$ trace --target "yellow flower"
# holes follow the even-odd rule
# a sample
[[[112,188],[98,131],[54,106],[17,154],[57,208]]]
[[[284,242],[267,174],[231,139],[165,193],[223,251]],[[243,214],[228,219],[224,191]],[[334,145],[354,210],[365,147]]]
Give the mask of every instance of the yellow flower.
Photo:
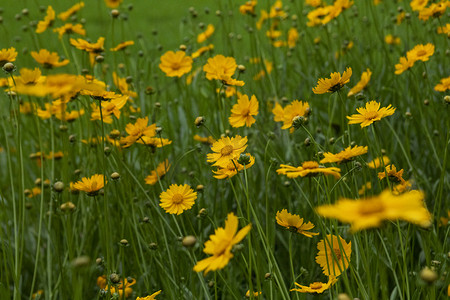
[[[100,37],[95,43],[90,43],[80,38],[76,40],[72,38],[70,40],[70,44],[80,50],[95,54],[99,54],[104,51],[104,45],[105,39],[104,37]]]
[[[29,198],[31,198],[35,196],[40,195],[42,191],[41,190],[39,187],[34,187],[30,190],[25,190],[25,195]]]
[[[197,43],[201,43],[205,41],[214,33],[215,29],[213,25],[211,24],[209,24],[204,32],[200,33],[197,37]]]
[[[352,74],[352,69],[349,67],[343,72],[342,77],[339,72],[335,72],[331,73],[330,78],[320,78],[317,85],[312,91],[316,94],[333,93],[339,90],[347,83],[348,83]]]
[[[322,0],[305,0],[305,3],[310,6],[314,7],[318,7],[322,5]]]
[[[331,13],[333,9],[333,5],[329,5],[322,7],[318,7],[307,14],[307,18],[308,20],[307,25],[308,27],[312,27],[326,24],[328,22],[332,19],[328,17],[330,13]]]
[[[390,181],[398,183],[399,182],[404,182],[403,175],[404,170],[402,169],[398,171],[397,172],[396,166],[392,164],[393,165],[388,165],[385,167],[385,171],[381,172],[378,173],[378,178],[381,180],[385,178],[386,178],[386,175]]]
[[[214,234],[210,236],[210,240],[206,241],[204,245],[204,253],[212,255],[212,256],[197,262],[193,269],[194,271],[199,272],[204,271],[205,276],[210,271],[214,271],[225,267],[233,256],[231,251],[234,245],[238,243],[247,235],[251,228],[251,224],[247,225],[238,232],[237,233],[238,225],[238,219],[233,213],[229,213],[225,224],[225,228],[220,227],[216,229]]]
[[[207,64],[203,66],[203,70],[206,74],[206,78],[209,80],[215,80],[213,79],[219,80],[228,85],[234,85],[243,86],[245,82],[236,80],[231,78],[234,74],[237,67],[236,60],[232,57],[226,57],[222,55],[217,55],[207,60]]]
[[[277,122],[283,122],[284,110],[284,108],[277,102],[276,101],[274,108],[273,107],[272,112],[274,115],[274,121]]]
[[[212,176],[217,179],[223,179],[230,178],[237,174],[239,172],[245,169],[247,169],[254,165],[255,159],[252,155],[251,155],[247,153],[245,154],[240,154],[248,157],[248,163],[244,164],[246,165],[240,164],[238,159],[230,159],[225,167],[221,166],[219,166],[217,170],[212,172],[216,175]]]
[[[385,42],[390,45],[399,45],[400,43],[401,42],[399,37],[396,37],[391,34],[389,34],[385,36]]]
[[[318,162],[312,161],[304,161],[302,166],[296,167],[291,166],[282,164],[280,165],[280,169],[278,169],[276,173],[285,175],[290,178],[296,178],[300,176],[302,177],[309,176],[307,177],[317,176],[321,174],[328,175],[333,175],[337,180],[341,177],[339,168],[333,167],[326,168],[322,166],[319,166]]]
[[[431,17],[437,18],[443,15],[445,12],[448,5],[448,0],[444,0],[437,3],[431,3],[429,7],[425,7],[419,11],[419,19],[424,21],[428,20]]]
[[[290,230],[290,231],[305,235],[307,237],[311,237],[320,233],[318,233],[308,231],[312,229],[316,226],[310,222],[306,223],[299,215],[293,214],[288,213],[286,209],[281,210],[283,211],[278,211],[276,215],[276,220],[278,224]]]
[[[367,163],[367,165],[369,168],[376,169],[380,167],[388,165],[390,162],[390,161],[389,157],[383,155],[382,160],[378,157],[374,159],[370,162]]]
[[[37,290],[36,292],[32,294],[32,299],[37,299],[35,298],[41,299],[41,295],[45,294],[44,293],[44,291],[42,290]]]
[[[351,116],[347,116],[348,121],[349,119],[349,124],[361,124],[361,128],[368,126],[374,122],[380,120],[385,117],[392,115],[395,113],[396,108],[391,107],[389,104],[388,107],[384,107],[380,108],[380,103],[375,101],[371,101],[366,103],[365,107],[356,108],[359,114],[354,114]]]
[[[439,84],[438,84],[433,88],[437,91],[444,92],[449,89],[450,89],[450,75],[449,77],[441,79]]]
[[[161,62],[158,67],[169,77],[180,77],[187,73],[191,71],[192,67],[192,61],[193,63],[192,57],[186,56],[185,52],[181,51],[173,52],[174,51],[169,51],[161,56]]]
[[[151,124],[153,125],[148,126],[148,117],[143,118],[138,118],[134,124],[130,124],[132,123],[127,124],[125,129],[129,136],[121,138],[120,142],[123,148],[129,147],[133,144],[139,139],[145,136],[150,137],[154,137],[156,134],[156,124]]]
[[[253,116],[258,115],[259,104],[255,96],[253,94],[250,100],[247,95],[241,95],[238,99],[237,104],[234,105],[231,110],[232,115],[228,118],[231,126],[236,128],[244,126],[250,127],[256,121]]]
[[[119,294],[119,298],[123,298],[121,297],[127,298],[133,293],[133,289],[130,287],[136,283],[136,281],[133,277],[129,282],[128,278],[125,278],[123,283],[123,280],[120,280],[120,282],[118,285],[114,285],[110,286],[106,285],[106,276],[104,282],[105,285],[103,289],[104,291],[108,291],[112,294],[118,293]],[[97,279],[97,283],[100,287],[99,283],[99,279]],[[103,284],[103,282],[100,283]]]
[[[444,26],[441,26],[437,28],[437,33],[440,34],[446,34],[450,39],[450,23],[448,23]]]
[[[80,2],[74,5],[66,11],[59,14],[58,13],[58,18],[62,20],[63,21],[65,21],[71,16],[77,12],[82,8],[85,6],[84,2]]]
[[[362,155],[367,153],[368,149],[367,145],[366,147],[360,146],[354,146],[353,149],[350,145],[342,151],[336,154],[332,154],[331,152],[324,153],[324,158],[319,162],[322,163],[330,163],[337,162],[338,164],[343,163],[345,163],[352,160],[354,157]]]
[[[53,29],[53,31],[58,33],[58,36],[60,40],[64,34],[70,34],[75,33],[81,35],[86,35],[86,32],[82,24],[77,24],[73,25],[73,24],[68,23],[58,28]]]
[[[284,107],[282,119],[283,125],[280,129],[290,129],[290,133],[294,132],[293,123],[294,118],[300,117],[304,117],[307,118],[309,114],[310,110],[310,106],[309,106],[308,102],[304,102],[296,100],[294,100],[288,105]],[[276,113],[281,113],[281,112],[280,108],[275,107],[274,109]]]
[[[322,293],[326,290],[330,288],[333,284],[337,282],[337,280],[335,276],[329,276],[329,279],[327,283],[318,282],[314,282],[307,286],[300,285],[296,281],[295,284],[298,288],[291,289],[290,291],[294,291],[302,293],[318,293],[316,294]]]
[[[129,90],[129,86],[127,82],[126,78],[122,78],[118,76],[116,72],[114,72],[112,73],[113,77],[113,81],[115,86],[120,90],[121,94],[126,95],[127,95],[130,97],[137,98],[137,93],[133,91]]]
[[[395,74],[398,75],[402,74],[402,73],[410,68],[414,65],[414,61],[409,59],[405,57],[400,57],[399,63],[395,65],[395,70],[396,68]]]
[[[217,166],[226,167],[231,159],[237,158],[240,154],[244,152],[247,147],[247,137],[242,138],[242,137],[238,135],[232,138],[228,137],[223,137],[215,142],[211,147],[211,149],[214,153],[207,154],[207,162],[214,162],[213,166]]]
[[[157,183],[169,170],[171,165],[169,163],[167,159],[165,161],[161,163],[157,166],[156,170],[152,170],[150,174],[145,179],[145,183],[151,185],[153,185]]]
[[[414,48],[407,52],[407,60],[415,62],[419,60],[424,61],[428,61],[430,56],[434,54],[435,47],[433,44],[429,43],[425,45],[421,44],[415,46]]]
[[[361,195],[365,195],[366,191],[372,189],[372,185],[371,182],[367,182],[359,189],[358,194]]]
[[[335,218],[345,223],[350,223],[353,232],[369,228],[379,227],[384,219],[392,221],[399,220],[403,220],[425,227],[431,225],[431,216],[424,203],[424,193],[420,191],[412,191],[404,193],[400,195],[395,195],[387,189],[379,195],[365,199],[356,200],[343,198],[339,200],[333,205],[324,205],[317,207],[318,214],[324,217],[331,218]]]
[[[429,0],[412,0],[410,3],[410,5],[413,11],[420,11],[426,7],[428,3]]]
[[[180,215],[184,211],[192,208],[197,198],[197,192],[194,192],[190,186],[186,184],[182,185],[172,184],[168,189],[160,194],[160,205],[167,213]]]
[[[199,57],[204,53],[207,51],[215,49],[213,44],[209,44],[208,46],[204,46],[200,48],[196,51],[191,54],[191,57],[194,59]]]
[[[249,0],[244,3],[246,4],[242,4],[239,8],[240,13],[245,15],[246,14],[255,15],[255,6],[257,5],[257,1],[255,0]]]
[[[194,135],[193,139],[196,141],[198,141],[202,143],[211,145],[215,143],[213,142],[217,142],[216,141],[212,136],[205,137],[202,137],[198,135]]]
[[[160,290],[156,292],[151,295],[144,297],[137,297],[136,300],[153,300],[157,299],[155,297],[161,293],[163,291]]]
[[[134,41],[130,40],[128,41],[126,41],[119,44],[114,48],[112,48],[109,50],[114,52],[122,50],[129,46],[134,45]]]
[[[255,298],[262,294],[262,292],[258,292],[257,291],[253,292],[253,297],[255,297]],[[245,295],[246,298],[250,298],[250,290],[247,290],[246,294]]]
[[[329,234],[327,235],[325,240],[321,240],[317,245],[317,248],[319,251],[316,257],[316,262],[322,267],[323,273],[327,276],[338,276],[344,271],[348,268],[351,254],[351,242],[348,243],[343,239],[339,236],[339,241],[337,236]]]
[[[32,50],[31,55],[38,63],[42,64],[44,68],[48,68],[59,67],[67,65],[69,61],[70,60],[66,59],[59,61],[60,59],[59,55],[55,52],[50,52],[46,49],[42,49],[38,52],[33,51]]]
[[[55,12],[52,7],[53,6],[48,6],[46,15],[44,19],[44,20],[38,22],[37,27],[35,32],[38,33],[42,33],[49,27],[51,27],[55,19]]]
[[[294,48],[296,45],[299,39],[299,35],[300,37],[298,30],[294,27],[293,27],[289,29],[288,34],[287,44],[289,48]]]
[[[347,96],[349,97],[354,95],[358,93],[364,89],[367,85],[370,80],[372,73],[369,68],[366,71],[362,73],[360,81],[352,88],[350,90]]]
[[[15,48],[12,47],[8,49],[5,48],[0,50],[0,67],[3,67],[5,63],[10,62],[14,62],[16,59],[18,53],[17,52]]]
[[[73,188],[79,191],[83,191],[87,193],[88,196],[95,196],[98,194],[99,190],[103,188],[105,183],[107,183],[106,179],[105,179],[103,174],[95,174],[89,178],[85,177],[83,177],[81,181],[77,181],[77,182],[73,184]]]
[[[42,76],[42,74],[39,68],[34,68],[33,70],[25,68],[21,68],[23,69],[20,69],[20,75],[19,77],[15,77],[16,84],[19,85],[34,85],[39,83],[43,83],[45,80],[45,76]]]
[[[112,8],[116,8],[121,4],[123,0],[104,0],[106,5],[108,6],[106,7]]]

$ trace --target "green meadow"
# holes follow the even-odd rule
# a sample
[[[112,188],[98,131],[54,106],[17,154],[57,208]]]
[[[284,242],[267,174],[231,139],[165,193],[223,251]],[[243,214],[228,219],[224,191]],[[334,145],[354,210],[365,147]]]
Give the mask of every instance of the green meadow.
[[[380,299],[401,300],[446,299],[450,296],[449,255],[450,134],[449,13],[450,1],[327,0],[175,1],[136,0],[54,1],[9,0],[0,4],[0,223],[0,299],[298,299]]]

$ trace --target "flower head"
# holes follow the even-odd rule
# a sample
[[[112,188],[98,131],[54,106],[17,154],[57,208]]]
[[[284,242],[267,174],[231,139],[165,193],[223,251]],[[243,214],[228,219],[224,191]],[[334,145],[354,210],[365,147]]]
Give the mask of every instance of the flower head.
[[[70,44],[80,50],[95,54],[98,54],[104,51],[104,43],[105,39],[104,37],[100,37],[95,43],[90,43],[80,38],[76,40],[72,38],[70,40]]]
[[[258,113],[259,104],[255,96],[253,94],[250,100],[247,95],[241,95],[238,99],[237,104],[234,105],[231,110],[231,115],[229,118],[230,125],[233,127],[240,127],[244,126],[250,127],[256,121],[253,116],[256,116]]]
[[[414,60],[409,59],[405,57],[400,57],[399,63],[395,65],[395,74],[398,75],[402,74],[402,73],[410,68],[414,65]]]
[[[0,67],[3,67],[4,64],[8,62],[14,62],[16,59],[18,53],[17,52],[15,48],[12,47],[8,49],[5,48],[0,50]]]
[[[316,87],[312,89],[315,94],[333,93],[341,89],[344,85],[348,83],[352,74],[352,70],[349,66],[343,73],[342,75],[338,72],[331,73],[330,78],[320,78]]]
[[[82,8],[84,7],[84,2],[79,2],[74,5],[66,11],[62,12],[59,15],[58,13],[58,18],[62,20],[63,21],[65,21],[71,16],[77,12]]]
[[[399,45],[401,42],[400,38],[392,35],[393,34],[389,34],[385,36],[385,42],[390,45]]]
[[[134,41],[130,40],[128,41],[127,41],[120,43],[115,47],[109,50],[114,52],[122,50],[128,47],[129,46],[134,45]]]
[[[44,68],[48,68],[59,67],[67,65],[69,62],[68,58],[61,61],[59,55],[55,52],[50,52],[46,49],[42,49],[38,52],[34,51],[31,52],[31,56],[39,63],[43,65]]]
[[[283,211],[278,211],[276,215],[276,220],[278,224],[290,230],[290,231],[305,235],[307,237],[311,237],[320,233],[318,233],[308,231],[316,227],[310,222],[305,222],[299,215],[293,214],[288,213],[286,209],[281,210]]]
[[[283,112],[281,121],[284,123],[281,129],[290,129],[290,133],[294,132],[293,122],[296,117],[302,117],[307,118],[310,112],[310,107],[308,102],[304,102],[295,100],[281,109]],[[275,107],[272,112],[279,114],[281,114],[280,108]]]
[[[215,28],[212,24],[208,24],[208,25],[205,31],[201,33],[197,36],[197,43],[201,43],[205,41],[210,37],[211,37],[215,30]]]
[[[237,68],[236,60],[232,57],[226,57],[222,55],[217,55],[207,60],[207,64],[203,66],[203,70],[206,74],[206,78],[209,80],[219,80],[228,85],[232,85],[243,86],[245,82],[231,78],[234,74]]]
[[[204,271],[205,276],[210,271],[214,271],[225,267],[233,256],[231,252],[233,246],[238,243],[247,235],[251,228],[251,224],[247,225],[238,232],[238,219],[233,213],[229,213],[225,224],[225,228],[220,227],[216,229],[214,234],[210,235],[210,239],[204,245],[204,253],[211,255],[210,257],[197,262],[193,269],[194,271],[199,272]]]
[[[44,18],[44,20],[38,22],[35,33],[43,33],[48,27],[52,26],[53,23],[55,19],[55,12],[52,7],[53,6],[48,6],[46,15]]]
[[[124,148],[128,147],[135,143],[136,141],[144,136],[150,137],[154,137],[156,134],[156,124],[148,125],[148,117],[143,118],[138,118],[134,124],[130,124],[132,123],[127,124],[125,129],[129,136],[122,138],[120,142]]]
[[[248,154],[241,154],[242,157],[244,155],[248,157],[248,163],[244,164],[239,163],[239,159],[234,158],[229,160],[227,165],[225,166],[218,166],[217,170],[213,171],[215,179],[223,179],[230,178],[237,174],[239,172],[245,169],[247,169],[254,165],[255,159],[253,156],[247,153]]]
[[[334,162],[338,163],[338,164],[347,162],[353,159],[354,157],[362,155],[367,153],[369,147],[365,146],[354,146],[353,149],[350,145],[342,151],[336,154],[333,154],[329,152],[325,153],[324,154],[324,158],[319,162],[322,163],[334,163]]]
[[[174,51],[169,51],[161,56],[161,62],[158,67],[169,77],[180,77],[187,73],[191,71],[192,67],[192,61],[193,63],[192,57],[186,56],[185,52],[181,51],[173,52]]]
[[[161,202],[160,205],[167,213],[180,215],[184,211],[190,209],[194,204],[197,197],[197,192],[194,192],[190,186],[186,184],[182,185],[172,184],[168,189],[160,194],[160,198]]]
[[[339,236],[339,237],[329,234],[324,241],[323,239],[317,244],[317,248],[319,251],[316,257],[316,262],[320,265],[323,270],[323,273],[327,276],[338,276],[344,271],[348,268],[351,254],[351,242],[348,243],[343,239]]]
[[[150,174],[145,179],[145,183],[151,185],[153,185],[157,183],[169,170],[171,165],[169,163],[167,159],[165,161],[161,163],[157,166],[156,170],[152,170]]]
[[[307,286],[300,285],[296,281],[295,284],[298,288],[291,289],[290,291],[294,291],[302,293],[318,293],[316,294],[322,293],[326,290],[330,288],[333,284],[337,282],[337,280],[335,276],[329,276],[329,279],[327,283],[318,282],[314,282]]]
[[[319,166],[318,162],[312,161],[305,161],[301,166],[297,167],[281,164],[279,168],[276,173],[285,175],[290,178],[295,178],[300,176],[305,177],[317,176],[321,174],[329,175],[333,175],[337,180],[341,177],[339,168],[333,167],[326,168],[322,166]]]
[[[163,291],[160,290],[156,292],[151,295],[144,297],[137,297],[136,300],[153,300],[157,299],[155,297],[161,293]]]
[[[390,163],[390,160],[388,156],[384,156],[383,155],[382,160],[378,157],[367,163],[367,166],[372,169],[376,169],[384,165],[386,165]]]
[[[207,154],[207,162],[214,162],[213,166],[220,166],[224,168],[228,166],[230,159],[236,159],[240,154],[244,152],[247,147],[247,137],[242,137],[238,135],[232,138],[228,137],[224,137],[216,141],[211,147],[211,149],[214,153]]]
[[[111,8],[115,8],[119,7],[119,6],[122,2],[124,0],[104,0],[106,5],[107,5],[107,7]]]
[[[433,44],[429,43],[425,45],[421,44],[415,46],[414,48],[407,52],[407,60],[415,62],[419,60],[424,61],[428,61],[429,57],[433,55],[435,50],[435,46]]]
[[[362,73],[360,81],[352,88],[350,90],[347,96],[349,97],[354,95],[358,93],[364,89],[367,85],[370,80],[372,73],[369,68],[366,71]]]
[[[379,195],[365,199],[356,200],[343,198],[339,200],[333,205],[324,205],[317,207],[318,214],[324,217],[337,219],[345,223],[350,223],[352,232],[375,227],[379,227],[384,220],[403,220],[426,227],[431,224],[431,216],[424,203],[424,193],[419,191],[412,191],[404,193],[400,195],[395,195],[387,189]]]
[[[443,78],[441,79],[439,84],[437,84],[434,88],[434,90],[441,92],[444,92],[450,89],[450,75],[449,77]]]
[[[239,7],[239,9],[240,13],[245,15],[246,14],[255,15],[255,7],[257,4],[257,0],[249,0],[247,1]]]
[[[396,108],[394,108],[389,104],[388,107],[384,107],[380,108],[380,103],[375,101],[371,101],[366,103],[365,107],[356,108],[359,114],[354,114],[351,116],[347,116],[348,121],[349,119],[349,124],[361,124],[361,128],[368,126],[374,122],[380,120],[385,117],[392,115],[395,113]]]
[[[85,177],[83,177],[81,181],[77,181],[77,182],[73,184],[73,188],[79,191],[83,191],[87,193],[88,196],[95,196],[98,194],[99,190],[103,188],[105,183],[107,183],[106,179],[105,179],[103,174],[95,174],[89,178]]]
[[[71,34],[75,33],[81,35],[86,35],[86,32],[82,24],[76,24],[74,25],[70,23],[67,23],[62,26],[58,28],[53,29],[53,31],[58,33],[59,40],[60,39],[62,38],[64,34]]]
[[[388,177],[390,181],[398,183],[400,182],[404,182],[403,175],[404,170],[402,169],[398,171],[397,172],[396,166],[392,164],[393,165],[387,165],[385,169],[385,171],[381,172],[378,173],[378,178],[381,180],[387,176]]]

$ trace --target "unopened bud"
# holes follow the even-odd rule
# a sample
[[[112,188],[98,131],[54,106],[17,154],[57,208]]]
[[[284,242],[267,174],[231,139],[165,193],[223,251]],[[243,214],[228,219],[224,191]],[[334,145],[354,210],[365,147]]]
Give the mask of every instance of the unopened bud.
[[[113,172],[111,175],[111,179],[116,180],[118,180],[120,178],[120,174],[117,172]]]
[[[60,181],[58,181],[54,183],[53,188],[55,191],[60,193],[61,192],[64,190],[64,183]]]
[[[202,126],[205,123],[206,119],[202,116],[200,116],[196,118],[194,122],[194,124],[198,127]]]
[[[426,267],[422,269],[420,273],[420,278],[427,283],[430,284],[437,280],[438,276],[436,272],[428,267]]]
[[[246,165],[250,163],[250,156],[247,154],[240,154],[238,161],[238,163],[242,165]]]
[[[183,246],[188,248],[194,246],[196,244],[197,240],[195,236],[189,235],[190,236],[185,236],[182,240],[182,244]]]
[[[73,212],[76,208],[76,207],[72,202],[68,201],[68,202],[61,204],[60,207],[61,211],[66,212]]]
[[[15,69],[15,65],[13,63],[9,62],[5,63],[3,66],[3,70],[7,73],[12,73]]]
[[[111,12],[111,16],[114,18],[115,18],[119,17],[120,13],[117,9],[113,9]]]
[[[110,275],[110,279],[111,283],[116,284],[118,284],[120,281],[120,277],[117,273],[113,273]]]

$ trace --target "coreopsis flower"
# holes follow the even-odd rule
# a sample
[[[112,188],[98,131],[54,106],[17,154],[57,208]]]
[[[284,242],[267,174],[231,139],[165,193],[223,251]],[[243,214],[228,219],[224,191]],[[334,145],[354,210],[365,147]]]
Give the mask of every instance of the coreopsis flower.
[[[306,161],[302,163],[302,166],[295,167],[288,165],[281,164],[279,168],[276,173],[285,175],[290,178],[304,177],[309,176],[307,177],[317,176],[321,174],[327,175],[331,175],[338,179],[341,177],[340,173],[340,169],[335,167],[331,167],[327,168],[319,165],[319,163],[312,161]]]
[[[413,11],[420,11],[427,6],[429,0],[412,0],[410,3],[410,5]]]
[[[441,26],[437,28],[437,33],[440,34],[446,34],[448,38],[449,36],[450,38],[450,23],[448,23],[444,26]]]
[[[247,137],[242,137],[238,135],[232,138],[228,137],[223,137],[215,142],[211,147],[212,153],[207,154],[207,162],[214,163],[213,166],[217,166],[226,167],[231,159],[235,159],[239,157],[240,154],[244,152],[247,147]]]
[[[307,20],[308,18],[307,26],[310,27],[318,26],[323,25],[330,21],[332,19],[328,18],[327,18],[332,11],[333,9],[333,5],[329,5],[322,7],[318,7],[307,14]]]
[[[400,57],[399,63],[395,65],[395,74],[398,75],[402,74],[402,73],[410,68],[414,65],[414,60],[409,59],[406,57]]]
[[[332,205],[323,205],[316,208],[318,214],[324,217],[337,219],[345,223],[350,223],[352,232],[375,227],[379,227],[384,220],[388,220],[393,221],[398,220],[402,220],[425,227],[431,224],[432,218],[424,203],[424,193],[420,191],[412,191],[404,193],[400,195],[394,195],[390,190],[385,190],[380,195],[364,199],[357,200],[342,198]]]
[[[8,62],[14,62],[16,59],[18,53],[14,47],[12,47],[8,49],[4,48],[0,50],[0,67],[2,67]]]
[[[239,9],[240,13],[245,15],[246,14],[255,15],[255,7],[257,4],[257,0],[249,0],[245,2],[245,4],[240,5]]]
[[[381,167],[384,166],[388,165],[390,162],[390,161],[389,157],[385,156],[383,156],[381,160],[379,157],[378,157],[367,163],[367,166],[372,169],[376,169]]]
[[[330,152],[324,153],[324,158],[319,162],[322,163],[333,163],[335,162],[339,164],[341,163],[345,163],[352,160],[356,157],[367,153],[369,147],[365,146],[354,146],[353,148],[350,146],[340,152],[336,154],[334,154]]]
[[[256,291],[254,292],[253,293],[253,297],[255,298],[262,294],[262,292],[258,292]],[[246,294],[245,295],[246,298],[250,298],[250,290],[247,290]]]
[[[371,182],[367,182],[358,190],[358,194],[362,196],[363,195],[365,195],[366,191],[370,190],[372,189],[372,185]]]
[[[342,77],[339,72],[335,72],[331,73],[330,78],[320,78],[316,87],[312,89],[315,94],[333,93],[339,90],[347,83],[348,83],[352,74],[352,69],[349,67],[343,72]]]
[[[38,297],[39,297],[38,299],[41,299],[42,295],[44,294],[44,290],[40,290],[42,289],[38,290],[34,293],[32,295],[32,299],[36,299]]]
[[[204,53],[206,52],[214,49],[214,45],[212,44],[207,45],[209,46],[205,46],[201,47],[196,51],[191,54],[192,59],[198,58],[199,57]]]
[[[313,7],[318,7],[322,5],[322,3],[323,5],[322,0],[305,0],[305,4],[306,4]]]
[[[107,283],[106,277],[107,276],[103,275],[97,278],[97,284],[100,288],[106,292],[108,292],[112,295],[116,293],[119,295],[119,298],[123,298],[121,297],[127,298],[133,293],[133,289],[130,287],[136,284],[136,280],[133,278],[128,277],[123,280],[121,279],[119,283],[118,284],[114,284],[110,286]]]
[[[208,25],[205,31],[201,33],[197,36],[197,43],[201,43],[205,41],[210,37],[211,37],[215,30],[215,28],[212,24],[208,24]]]
[[[155,184],[164,177],[164,176],[169,170],[171,166],[168,161],[167,158],[165,161],[159,164],[158,165],[156,169],[151,171],[150,175],[148,175],[145,179],[145,183],[149,185],[153,185]]]
[[[108,6],[106,7],[112,8],[116,8],[121,4],[123,0],[104,0],[106,5]]]
[[[327,276],[338,276],[344,271],[348,268],[350,260],[352,250],[351,249],[351,242],[348,243],[343,239],[339,236],[339,237],[330,234],[327,235],[325,241],[323,238],[317,245],[318,253],[315,260],[322,267],[323,273]]]
[[[49,51],[45,49],[41,49],[39,52],[33,51],[30,53],[33,58],[40,64],[42,64],[44,68],[48,68],[59,67],[67,65],[69,63],[69,59],[65,59],[61,61],[59,55],[55,52],[49,52]]]
[[[291,49],[295,47],[298,41],[300,36],[298,30],[294,27],[293,27],[289,29],[288,32],[287,44],[290,49],[291,47]]]
[[[378,178],[381,180],[387,177],[390,181],[398,183],[400,182],[404,182],[403,176],[404,170],[402,169],[398,171],[397,170],[396,166],[392,164],[393,165],[388,165],[385,167],[385,171],[381,172],[378,173]]]
[[[101,101],[101,108],[94,103],[91,104],[92,109],[91,118],[92,121],[101,120],[105,123],[111,124],[113,120],[112,121],[111,115],[114,115],[119,120],[121,114],[120,110],[124,107],[128,100],[128,96],[124,96],[112,99],[109,101]]]
[[[430,56],[434,54],[435,47],[433,44],[429,43],[425,45],[421,44],[415,46],[414,48],[407,52],[407,60],[415,62],[419,60],[424,61],[428,61]]]
[[[85,177],[83,177],[81,181],[77,181],[77,182],[73,184],[73,188],[79,191],[83,191],[87,193],[88,196],[95,196],[98,194],[99,190],[103,188],[105,183],[107,183],[107,180],[105,179],[103,174],[95,174],[89,178]]]
[[[369,68],[366,71],[362,73],[360,81],[352,88],[350,90],[348,94],[346,95],[349,97],[354,95],[358,93],[364,89],[366,87],[370,80],[372,73]]]
[[[197,198],[197,192],[194,192],[190,186],[186,184],[182,185],[172,184],[168,189],[160,194],[160,205],[167,213],[180,215],[184,211],[192,208]]]
[[[237,68],[236,60],[232,57],[226,57],[222,55],[217,55],[208,59],[206,64],[203,66],[203,70],[206,74],[206,78],[209,80],[219,80],[228,85],[232,85],[243,86],[245,82],[236,80],[232,78]]]
[[[406,14],[404,11],[402,12],[401,12],[397,15],[396,20],[396,24],[399,25],[402,23],[405,18]]]
[[[238,243],[247,235],[251,228],[251,223],[238,231],[238,219],[233,213],[229,213],[225,224],[225,228],[220,227],[216,229],[214,234],[210,236],[210,240],[206,241],[204,245],[204,253],[211,255],[211,256],[202,260],[197,262],[193,269],[194,271],[199,272],[204,271],[205,276],[209,272],[224,268],[228,264],[229,260],[233,257],[233,253],[231,251],[234,245]]]
[[[101,38],[98,38],[97,42],[93,43],[87,42],[87,41],[80,38],[76,39],[76,40],[72,38],[70,40],[70,44],[80,50],[82,50],[90,53],[99,54],[104,51],[104,44],[105,38],[103,37],[99,37]]]
[[[385,42],[390,45],[399,45],[401,42],[400,38],[392,35],[393,34],[389,34],[385,36]]]
[[[45,32],[48,27],[51,27],[55,19],[55,12],[52,7],[53,6],[48,6],[47,10],[46,15],[44,18],[44,20],[38,22],[35,33],[41,33]]]
[[[25,192],[24,192],[26,197],[31,198],[36,197],[34,196],[40,195],[42,191],[41,190],[39,187],[34,187],[30,190],[25,190]]]
[[[25,68],[21,68],[23,69],[20,69],[20,76],[14,78],[16,82],[16,85],[33,85],[44,82],[46,77],[41,75],[43,74],[42,73],[39,68],[34,68],[33,70]]]
[[[58,14],[58,18],[62,20],[63,21],[65,21],[74,14],[84,7],[84,2],[79,2],[74,5],[67,10]]]
[[[434,88],[434,90],[441,92],[444,92],[450,89],[450,75],[449,77],[443,78],[441,79],[439,84],[437,84]]]
[[[392,192],[394,195],[398,195],[402,194],[407,191],[410,191],[412,185],[410,181],[408,180],[409,181],[404,181],[397,184],[392,187]]]
[[[162,291],[160,290],[156,292],[151,295],[144,297],[137,297],[136,300],[155,300],[157,295],[159,295]]]
[[[252,94],[250,101],[248,95],[241,95],[238,99],[236,104],[232,106],[231,112],[231,116],[229,117],[229,121],[231,126],[236,128],[244,126],[251,127],[252,124],[256,122],[254,116],[258,115],[259,104],[255,96]]]
[[[337,282],[337,280],[335,276],[329,276],[328,282],[326,283],[318,282],[314,282],[309,285],[310,286],[305,286],[301,285],[296,282],[294,282],[297,287],[297,288],[292,289],[289,291],[294,291],[302,293],[315,293],[319,294],[324,292],[324,291],[328,289]]]
[[[127,41],[120,43],[115,47],[109,50],[114,52],[122,50],[128,47],[129,46],[134,45],[134,41],[130,40],[128,41]]]
[[[295,118],[297,118],[302,117],[306,119],[308,116],[310,112],[310,107],[308,102],[304,102],[296,100],[294,100],[289,104],[284,107],[283,112],[282,119],[283,125],[280,129],[290,129],[290,133],[294,132],[293,122]],[[274,108],[275,112],[273,111],[271,112],[281,113],[280,107],[276,107]]]
[[[214,175],[213,176],[214,178],[219,179],[223,179],[230,178],[237,174],[239,172],[245,169],[247,169],[254,165],[255,161],[255,158],[251,155],[247,153],[245,154],[241,154],[239,158],[243,156],[245,156],[248,158],[248,162],[245,164],[240,163],[240,159],[231,159],[229,160],[227,165],[226,166],[220,165],[222,166],[218,166],[217,170],[213,170]]]
[[[176,52],[170,51],[161,56],[161,62],[158,67],[169,77],[180,77],[187,73],[191,71],[192,67],[192,63],[193,61],[191,57],[186,55],[185,51],[178,51]]]
[[[375,101],[371,101],[366,103],[365,107],[356,108],[359,114],[354,114],[351,116],[347,116],[348,121],[349,119],[349,124],[360,124],[361,128],[368,126],[374,122],[378,121],[385,117],[392,115],[395,113],[396,108],[393,108],[389,103],[388,107],[384,107],[380,108],[380,103]]]
[[[213,143],[217,141],[211,136],[206,137],[202,137],[198,135],[194,135],[193,139],[196,141],[201,142],[201,143],[210,145],[215,144]]]
[[[118,76],[116,72],[114,72],[112,73],[113,77],[113,81],[115,86],[119,89],[121,94],[124,95],[126,95],[133,98],[137,98],[137,96],[138,96],[136,92],[129,90],[129,86],[127,82],[126,78],[122,78]]]
[[[70,23],[67,23],[62,26],[54,29],[53,30],[53,31],[58,33],[59,40],[60,38],[61,40],[64,34],[70,34],[68,35],[75,33],[84,36],[86,35],[86,32],[82,24],[76,24],[74,25]]]
[[[437,18],[443,15],[445,12],[448,5],[448,0],[441,0],[440,2],[436,3],[431,3],[429,7],[425,7],[419,11],[419,19],[425,21],[426,21],[431,17]]]
[[[293,232],[304,235],[307,237],[312,237],[319,234],[319,233],[309,231],[316,226],[310,222],[305,222],[299,215],[293,214],[288,213],[286,209],[283,209],[281,212],[277,210],[276,219],[277,223],[282,226]]]
[[[272,112],[274,115],[274,121],[277,122],[283,122],[284,110],[284,108],[277,102],[276,101],[274,108],[273,107]]]
[[[136,141],[144,136],[153,137],[156,135],[156,124],[148,125],[148,117],[143,118],[138,118],[134,124],[130,124],[132,123],[127,124],[125,129],[129,136],[121,138],[120,144],[125,148],[130,146],[136,142]]]

